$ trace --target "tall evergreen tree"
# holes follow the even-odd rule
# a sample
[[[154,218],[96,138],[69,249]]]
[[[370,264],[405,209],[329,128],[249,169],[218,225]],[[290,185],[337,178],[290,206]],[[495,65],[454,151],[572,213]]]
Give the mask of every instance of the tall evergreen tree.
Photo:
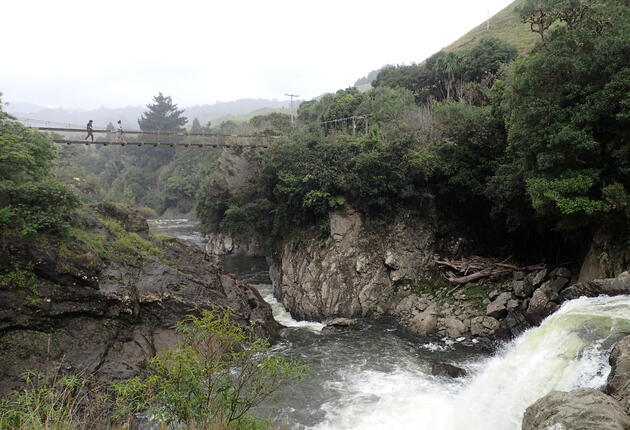
[[[201,131],[201,125],[198,119],[196,118],[195,117],[192,123],[191,132],[194,133],[200,133]]]
[[[176,104],[173,104],[171,96],[164,96],[161,92],[153,98],[154,103],[147,105],[148,110],[144,112],[138,122],[142,131],[183,131],[183,127],[187,122],[187,118],[182,116],[184,110],[178,110]]]

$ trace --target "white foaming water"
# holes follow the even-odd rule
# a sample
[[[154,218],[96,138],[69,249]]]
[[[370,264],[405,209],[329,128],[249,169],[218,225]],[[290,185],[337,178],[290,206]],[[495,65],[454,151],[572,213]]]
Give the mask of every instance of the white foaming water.
[[[270,304],[272,308],[274,319],[278,322],[286,327],[295,327],[304,328],[314,332],[321,332],[325,324],[317,322],[303,321],[296,321],[279,301],[274,297],[271,285],[267,284],[254,284],[266,302]]]
[[[623,334],[630,332],[630,296],[617,297],[583,298],[567,302],[554,314],[545,320],[540,327],[528,331],[506,346],[495,356],[483,362],[471,363],[472,375],[462,382],[453,382],[431,376],[417,364],[409,363],[393,372],[351,371],[341,376],[343,383],[328,387],[341,392],[341,397],[324,405],[327,419],[312,428],[320,430],[360,429],[365,430],[375,429],[488,430],[519,430],[525,408],[552,390],[568,390],[580,387],[599,387],[603,385],[610,370],[607,361],[612,342]]]

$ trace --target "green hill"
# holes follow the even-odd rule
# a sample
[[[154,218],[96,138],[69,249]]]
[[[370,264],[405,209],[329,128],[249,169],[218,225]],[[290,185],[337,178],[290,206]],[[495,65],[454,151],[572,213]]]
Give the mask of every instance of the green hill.
[[[517,10],[526,0],[515,0],[514,2],[489,19],[489,24],[484,22],[447,47],[446,46],[445,51],[452,51],[470,47],[481,38],[488,36],[492,36],[507,42],[517,47],[519,53],[529,52],[538,40],[538,35],[530,31],[529,26],[520,22],[519,16]]]
[[[290,116],[290,109],[266,108],[261,108],[246,114],[238,115],[229,114],[220,117],[212,121],[212,127],[218,127],[223,121],[246,122],[252,118],[259,115],[266,115],[272,113],[283,113]],[[297,111],[297,106],[299,106],[299,102],[296,102],[295,105],[294,110]]]

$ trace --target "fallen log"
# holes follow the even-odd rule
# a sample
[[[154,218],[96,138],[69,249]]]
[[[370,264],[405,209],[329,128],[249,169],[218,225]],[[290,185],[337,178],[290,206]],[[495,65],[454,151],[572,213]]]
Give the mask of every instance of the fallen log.
[[[541,264],[525,266],[519,266],[508,262],[511,257],[503,259],[476,256],[472,256],[466,259],[456,260],[435,260],[436,264],[453,269],[459,273],[459,276],[451,271],[446,271],[445,277],[450,283],[459,285],[474,281],[478,279],[485,278],[498,279],[509,275],[515,271],[531,271],[544,269],[545,265]],[[469,273],[472,269],[475,273]]]

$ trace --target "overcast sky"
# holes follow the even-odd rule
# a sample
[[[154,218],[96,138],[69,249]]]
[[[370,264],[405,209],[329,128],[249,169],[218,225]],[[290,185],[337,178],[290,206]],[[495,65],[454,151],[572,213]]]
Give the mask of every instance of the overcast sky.
[[[0,19],[1,50],[0,57],[0,92],[4,93],[4,101],[37,103],[42,105],[86,108],[144,105],[159,91],[171,96],[180,107],[246,98],[285,98],[284,93],[291,92],[307,99],[351,85],[370,71],[385,64],[419,62],[453,41],[513,1],[507,0],[397,0],[374,1],[336,0],[283,1],[209,0],[203,1],[181,0],[162,1],[158,0],[58,1],[2,0]]]

